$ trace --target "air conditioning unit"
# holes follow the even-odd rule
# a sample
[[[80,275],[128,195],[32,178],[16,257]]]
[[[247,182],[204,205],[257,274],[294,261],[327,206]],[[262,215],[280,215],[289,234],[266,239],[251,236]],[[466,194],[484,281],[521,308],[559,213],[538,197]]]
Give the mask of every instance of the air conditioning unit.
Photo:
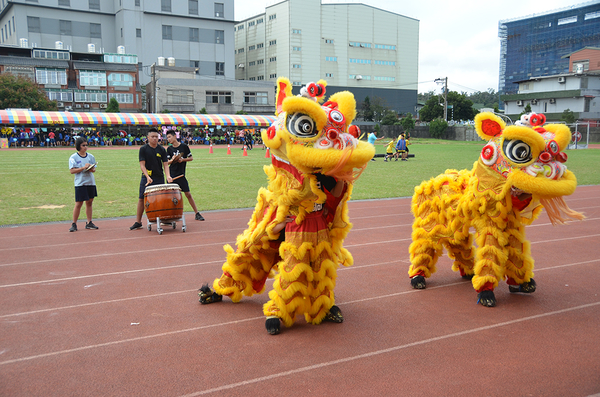
[[[84,104],[83,107],[87,109],[91,108],[90,107],[90,104]]]
[[[532,99],[531,102],[532,105],[537,105],[537,101],[538,102],[536,99]]]
[[[80,109],[82,108],[82,105],[80,104],[75,104],[75,108]]]
[[[556,99],[554,98],[550,98],[549,100],[550,104],[554,104],[556,103]]]
[[[64,108],[64,103],[62,102],[57,102],[57,106],[62,108],[63,106]]]
[[[521,100],[517,100],[516,102],[517,106],[523,106],[523,101]]]
[[[238,63],[238,68],[244,68],[245,66],[245,64],[241,63],[239,65]]]
[[[558,83],[565,83],[566,81],[566,77],[562,76],[561,76],[559,77],[558,78]]]
[[[101,103],[100,106],[101,109],[105,109],[107,108],[107,104],[105,103]]]

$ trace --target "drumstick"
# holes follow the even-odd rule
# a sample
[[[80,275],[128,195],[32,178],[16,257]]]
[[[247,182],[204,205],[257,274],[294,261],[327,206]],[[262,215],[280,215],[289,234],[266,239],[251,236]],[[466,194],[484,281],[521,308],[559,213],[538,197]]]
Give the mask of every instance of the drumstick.
[[[182,174],[176,177],[172,178],[172,180],[175,180],[184,176],[184,174]]]

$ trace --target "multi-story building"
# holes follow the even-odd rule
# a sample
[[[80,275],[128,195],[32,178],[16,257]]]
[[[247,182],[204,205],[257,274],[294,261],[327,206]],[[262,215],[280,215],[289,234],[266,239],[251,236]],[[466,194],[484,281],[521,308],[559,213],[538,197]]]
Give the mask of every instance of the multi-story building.
[[[544,113],[548,120],[555,121],[560,120],[563,112],[568,109],[572,111],[576,119],[583,121],[600,120],[600,48],[584,48],[571,54],[564,55],[564,59],[568,66],[568,72],[550,76],[539,76],[516,82],[519,86],[516,94],[501,95],[505,110],[505,114],[514,120],[518,119],[519,115],[528,104],[532,111],[538,113]]]
[[[89,52],[77,52],[65,50],[60,44],[55,48],[31,48],[25,45],[21,47],[0,45],[0,73],[9,73],[26,76],[42,86],[51,100],[56,100],[59,110],[68,110],[85,111],[105,109],[111,98],[116,98],[121,110],[138,111],[143,108],[142,92],[140,87],[137,57],[134,55],[124,54],[122,48],[118,48],[119,53],[96,53],[91,47]]]
[[[564,56],[587,46],[600,46],[600,1],[596,0],[574,6],[531,16],[508,20],[499,21],[499,36],[501,40],[499,84],[499,93],[504,94],[515,94],[519,88],[517,84],[531,78],[543,76],[551,76],[569,72],[569,61]]]
[[[125,54],[136,54],[138,61],[144,68],[140,70],[141,84],[150,82],[150,67],[160,57],[174,60],[176,66],[197,68],[201,75],[234,80],[233,0],[83,0],[0,0],[0,44],[18,46],[24,38],[30,46],[42,48],[55,48],[55,43],[60,42],[64,48],[74,52],[87,53],[90,47],[98,54],[117,53],[119,47],[125,48]]]
[[[235,24],[235,77],[240,80],[263,81],[273,81],[282,76],[289,78],[293,84],[295,93],[305,83],[322,79],[327,80],[329,93],[349,89],[360,103],[366,96],[383,98],[387,107],[401,113],[410,112],[414,114],[417,101],[419,20],[362,4],[321,4],[321,0],[285,0],[267,7],[265,12]]]

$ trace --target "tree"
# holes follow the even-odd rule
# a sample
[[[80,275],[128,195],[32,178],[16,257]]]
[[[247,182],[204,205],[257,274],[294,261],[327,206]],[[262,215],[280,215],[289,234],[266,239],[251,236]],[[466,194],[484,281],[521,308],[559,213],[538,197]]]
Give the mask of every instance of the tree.
[[[484,92],[478,91],[467,96],[468,99],[475,103],[479,104],[483,104],[484,107],[489,108],[497,108],[499,100],[497,92],[493,88],[489,88]]]
[[[519,115],[519,117],[525,114],[531,113],[532,111],[530,104],[528,103],[524,108],[522,112]]]
[[[106,112],[117,113],[121,112],[120,111],[120,109],[118,101],[114,97],[109,100],[109,103],[106,109]]]
[[[453,120],[457,121],[462,120],[473,120],[476,114],[477,114],[477,110],[473,108],[473,102],[466,97],[466,94],[453,91],[448,92],[448,105],[453,107],[448,109],[448,120]]]
[[[392,111],[388,111],[382,119],[381,122],[382,125],[394,125],[398,120],[397,114]]]
[[[575,117],[574,112],[568,108],[564,110],[561,116],[560,120],[565,122],[567,124],[573,124],[575,121]]]
[[[446,121],[441,118],[438,118],[430,122],[429,127],[429,131],[431,136],[438,139],[442,137],[446,131],[448,124]]]
[[[410,113],[403,118],[402,118],[400,122],[405,132],[410,132],[415,126],[415,121]]]
[[[0,109],[15,108],[28,109],[42,111],[57,110],[57,105],[56,101],[51,101],[47,96],[43,88],[27,77],[14,75],[10,73],[2,73],[0,76]]]
[[[422,121],[429,122],[437,118],[443,117],[443,101],[440,105],[438,96],[432,96],[426,103],[424,107],[419,111],[420,118]]]
[[[375,96],[372,100],[370,106],[372,113],[372,121],[378,123],[382,123],[383,118],[391,111],[386,105],[386,103],[384,99],[380,97]]]
[[[204,107],[200,109],[199,114],[207,114],[207,111],[205,107]]]
[[[364,121],[373,121],[373,113],[371,109],[370,98],[366,96],[363,101],[360,108],[359,113],[359,114]]]

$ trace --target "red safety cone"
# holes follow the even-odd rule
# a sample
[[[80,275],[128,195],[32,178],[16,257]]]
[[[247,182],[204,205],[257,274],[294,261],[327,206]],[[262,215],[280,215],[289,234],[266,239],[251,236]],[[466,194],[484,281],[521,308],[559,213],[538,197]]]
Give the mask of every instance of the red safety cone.
[[[266,158],[270,158],[270,151],[268,146],[266,149],[265,159]]]
[[[213,148],[212,143],[210,144],[209,153],[212,154],[213,152]]]
[[[228,144],[227,153],[227,155],[231,155],[232,153],[231,154],[230,144]]]
[[[247,150],[247,146],[245,145],[244,144],[243,152],[243,156],[248,156]]]

